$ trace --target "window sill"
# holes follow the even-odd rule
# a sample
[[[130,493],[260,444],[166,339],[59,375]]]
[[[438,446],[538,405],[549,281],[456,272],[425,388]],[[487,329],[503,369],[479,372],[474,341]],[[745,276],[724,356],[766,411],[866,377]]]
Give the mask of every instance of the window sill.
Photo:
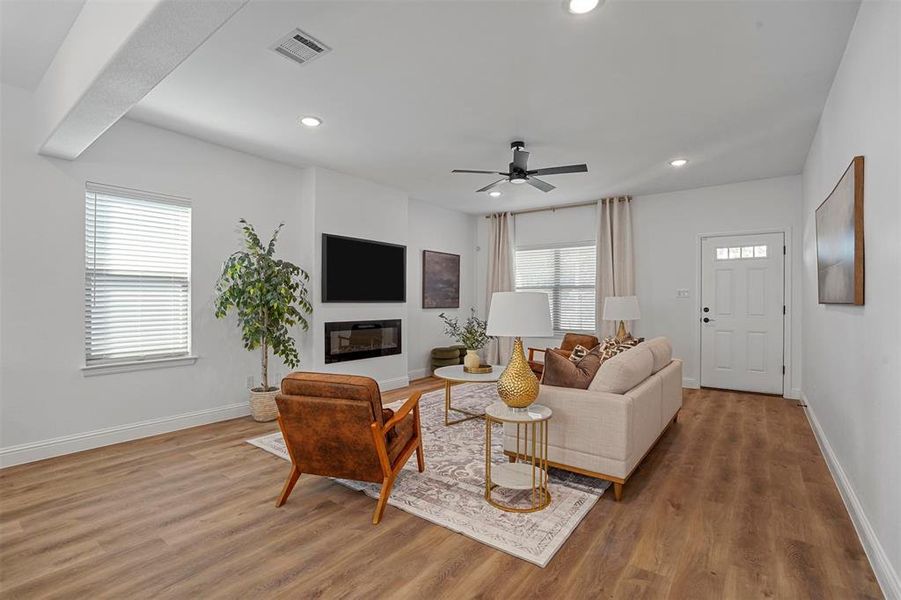
[[[199,357],[191,355],[178,357],[137,361],[114,363],[82,367],[82,372],[85,377],[119,373],[123,373],[143,370],[158,369],[193,365]]]

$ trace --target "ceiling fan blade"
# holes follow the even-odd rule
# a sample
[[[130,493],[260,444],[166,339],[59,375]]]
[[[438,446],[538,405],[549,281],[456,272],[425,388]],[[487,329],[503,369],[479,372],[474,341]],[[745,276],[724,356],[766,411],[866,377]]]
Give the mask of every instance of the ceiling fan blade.
[[[528,171],[528,175],[550,175],[572,173],[588,172],[587,164],[575,164],[577,165],[572,165],[544,168]]]
[[[503,175],[504,173],[494,171],[480,170],[468,170],[454,169],[451,173],[464,173],[487,174],[498,174]]]
[[[527,169],[527,163],[529,155],[529,152],[522,150],[515,150],[513,153],[513,162],[514,166],[518,169],[525,170]]]
[[[507,180],[504,178],[496,181],[478,190],[476,190],[476,194],[477,193],[488,191],[503,182]]]
[[[549,192],[555,189],[556,187],[542,180],[538,179],[534,177],[529,177],[526,182],[536,188],[544,192]]]

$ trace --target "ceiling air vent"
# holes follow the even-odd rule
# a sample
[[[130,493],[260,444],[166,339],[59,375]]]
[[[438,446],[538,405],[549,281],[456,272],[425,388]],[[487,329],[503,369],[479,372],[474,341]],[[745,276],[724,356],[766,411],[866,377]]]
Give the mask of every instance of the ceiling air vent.
[[[309,62],[326,53],[332,51],[329,47],[299,29],[296,29],[278,41],[271,49],[285,57],[301,64]]]

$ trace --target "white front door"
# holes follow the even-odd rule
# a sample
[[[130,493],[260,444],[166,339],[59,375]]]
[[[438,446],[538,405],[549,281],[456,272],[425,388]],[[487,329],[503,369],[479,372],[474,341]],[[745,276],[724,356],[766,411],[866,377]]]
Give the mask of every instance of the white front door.
[[[783,394],[784,242],[783,233],[766,234],[708,237],[702,239],[701,312],[699,316],[701,331],[701,386],[775,394]]]

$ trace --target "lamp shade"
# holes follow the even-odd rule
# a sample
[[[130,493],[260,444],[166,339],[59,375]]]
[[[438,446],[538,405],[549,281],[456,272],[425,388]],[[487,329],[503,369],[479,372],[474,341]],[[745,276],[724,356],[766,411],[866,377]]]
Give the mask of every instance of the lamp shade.
[[[553,337],[548,295],[543,292],[495,292],[492,296],[487,325],[487,334],[491,336],[510,337]]]
[[[618,297],[606,297],[604,302],[603,319],[615,321],[630,321],[640,319],[640,312],[637,296],[620,296]]]

